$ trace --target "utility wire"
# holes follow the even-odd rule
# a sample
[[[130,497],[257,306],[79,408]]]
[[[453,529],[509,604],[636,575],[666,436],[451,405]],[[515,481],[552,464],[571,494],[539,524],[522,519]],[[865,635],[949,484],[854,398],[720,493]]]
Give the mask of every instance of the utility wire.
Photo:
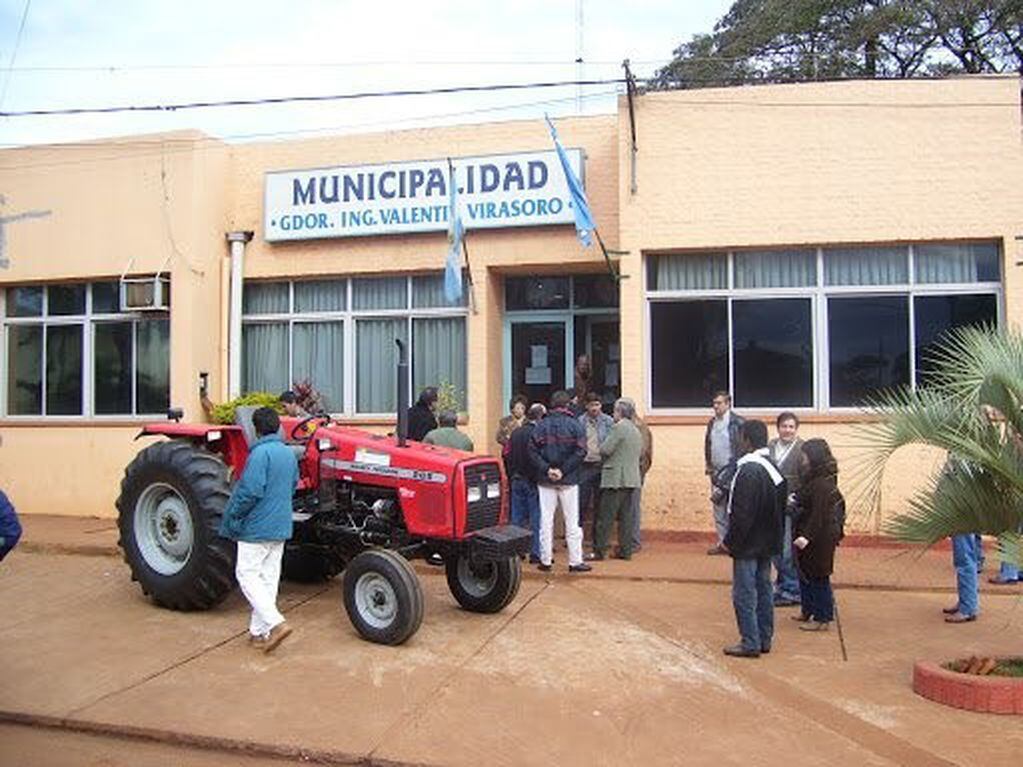
[[[30,7],[31,5],[31,0],[26,0],[15,41],[10,60],[6,69],[2,91],[0,91],[0,109],[2,109],[10,81],[15,61],[17,56]]]
[[[230,107],[353,100],[374,98],[454,94],[461,93],[491,92],[539,89],[573,86],[586,86],[616,84],[625,84],[625,78],[570,80],[561,81],[441,87],[425,89],[409,89],[385,91],[369,91],[343,94],[291,96],[251,99],[237,99],[218,101],[199,101],[162,105],[119,106],[103,107],[83,107],[6,112],[0,111],[0,117],[23,117],[56,116],[173,111],[203,108]]]

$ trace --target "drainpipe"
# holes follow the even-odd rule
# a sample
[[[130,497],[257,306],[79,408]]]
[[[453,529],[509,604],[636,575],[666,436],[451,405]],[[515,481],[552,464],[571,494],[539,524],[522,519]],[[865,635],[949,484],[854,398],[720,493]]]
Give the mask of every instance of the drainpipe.
[[[240,396],[241,382],[241,358],[242,300],[244,257],[245,246],[253,237],[253,231],[236,231],[225,234],[231,246],[231,270],[229,300],[228,389],[229,400]]]

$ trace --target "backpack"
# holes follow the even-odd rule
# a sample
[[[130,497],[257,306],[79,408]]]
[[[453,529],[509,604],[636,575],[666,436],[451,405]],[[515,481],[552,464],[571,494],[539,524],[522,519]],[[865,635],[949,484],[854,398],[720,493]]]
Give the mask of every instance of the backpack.
[[[845,536],[844,528],[846,519],[846,506],[844,498],[839,490],[836,488],[831,510],[830,525],[830,531],[837,546]]]

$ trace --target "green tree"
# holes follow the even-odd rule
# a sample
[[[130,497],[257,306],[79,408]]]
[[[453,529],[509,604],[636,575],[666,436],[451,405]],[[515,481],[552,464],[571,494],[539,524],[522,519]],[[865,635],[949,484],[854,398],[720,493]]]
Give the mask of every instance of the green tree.
[[[945,450],[950,457],[941,471],[926,480],[909,501],[909,508],[889,520],[884,531],[902,540],[929,545],[951,535],[979,532],[1002,536],[1002,556],[1021,562],[1019,528],[1023,518],[1023,337],[1014,332],[1004,333],[985,328],[965,328],[952,331],[932,355],[933,371],[916,391],[906,388],[883,393],[867,409],[877,420],[858,427],[856,445],[861,451],[853,473],[857,486],[854,492],[860,503],[874,509],[879,506],[881,479],[891,457],[898,449],[915,443]]]
[[[689,88],[746,83],[858,78],[907,77],[936,74],[1023,71],[1023,0],[757,0],[736,0],[710,34],[698,34],[675,50],[673,60],[656,74],[652,85],[656,88]]]

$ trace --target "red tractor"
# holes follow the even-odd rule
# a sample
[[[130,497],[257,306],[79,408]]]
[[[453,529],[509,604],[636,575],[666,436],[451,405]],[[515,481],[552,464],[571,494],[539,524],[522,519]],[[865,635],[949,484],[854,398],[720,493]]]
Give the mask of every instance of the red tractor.
[[[443,560],[450,592],[465,610],[487,613],[500,611],[516,596],[521,580],[520,557],[528,550],[531,532],[508,524],[508,486],[500,461],[452,449],[406,441],[407,366],[404,347],[400,342],[398,435],[382,436],[336,424],[327,416],[282,420],[285,437],[300,455],[300,477],[293,504],[294,536],[285,547],[283,577],[306,581],[328,579],[343,571],[343,604],[359,635],[373,642],[398,645],[418,630],[425,609],[422,589],[409,559]],[[157,605],[177,610],[204,610],[221,602],[234,587],[235,545],[217,534],[233,479],[241,474],[253,436],[250,411],[239,408],[239,425],[183,424],[171,421],[145,426],[140,435],[158,435],[170,438],[145,447],[126,469],[118,502],[120,543],[133,577]]]

